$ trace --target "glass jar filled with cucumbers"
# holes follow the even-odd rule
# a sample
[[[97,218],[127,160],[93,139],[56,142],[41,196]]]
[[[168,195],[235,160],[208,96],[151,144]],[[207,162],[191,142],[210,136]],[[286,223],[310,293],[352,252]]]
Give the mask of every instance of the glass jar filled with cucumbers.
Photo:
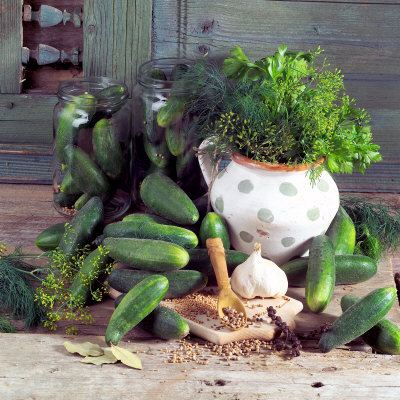
[[[108,220],[116,219],[126,212],[131,203],[131,167],[132,153],[131,124],[131,112],[128,102],[128,89],[123,83],[104,77],[84,77],[70,79],[62,82],[59,86],[58,95],[59,100],[54,109],[54,152],[53,199],[56,210],[65,215],[74,215],[91,197],[96,196],[100,197],[104,203],[105,217]]]
[[[196,117],[187,112],[185,107],[193,89],[185,77],[185,73],[193,62],[182,58],[165,58],[148,61],[139,67],[138,82],[134,91],[134,116],[135,120],[133,166],[133,198],[137,207],[142,208],[138,192],[141,183],[147,175],[156,172],[166,175],[179,185],[186,193],[193,200],[201,197],[206,191],[196,154],[196,150],[201,141],[197,133],[193,122]]]

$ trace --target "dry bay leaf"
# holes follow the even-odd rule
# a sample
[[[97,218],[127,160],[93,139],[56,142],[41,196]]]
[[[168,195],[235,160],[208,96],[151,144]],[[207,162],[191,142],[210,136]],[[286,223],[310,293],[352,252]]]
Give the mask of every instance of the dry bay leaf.
[[[80,343],[64,342],[64,346],[68,352],[73,353],[77,353],[81,355],[82,356],[100,356],[104,354],[103,350],[99,345],[88,342]]]
[[[111,349],[107,348],[103,348],[104,352],[104,354],[96,357],[91,356],[87,356],[83,359],[79,361],[83,363],[88,363],[97,365],[115,363],[119,360],[113,355]]]
[[[114,356],[124,364],[130,367],[137,369],[143,369],[141,360],[138,356],[130,352],[130,351],[115,345],[111,344],[111,350]]]

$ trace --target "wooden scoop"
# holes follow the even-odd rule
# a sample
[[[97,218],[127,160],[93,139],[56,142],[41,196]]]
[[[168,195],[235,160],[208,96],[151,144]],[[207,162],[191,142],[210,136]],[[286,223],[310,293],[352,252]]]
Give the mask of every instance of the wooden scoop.
[[[238,330],[246,326],[247,322],[247,317],[245,308],[242,302],[234,292],[232,291],[227,270],[225,252],[221,238],[211,238],[206,240],[206,244],[210,258],[215,274],[219,290],[218,305],[218,313],[222,323],[232,330]],[[241,321],[242,323],[238,326],[230,320],[227,319],[227,315],[224,311],[226,308],[237,311],[233,316],[242,315]]]

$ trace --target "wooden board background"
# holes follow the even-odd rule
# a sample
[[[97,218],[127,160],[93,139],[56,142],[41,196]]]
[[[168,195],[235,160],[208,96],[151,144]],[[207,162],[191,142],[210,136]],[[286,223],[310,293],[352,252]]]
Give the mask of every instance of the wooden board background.
[[[342,70],[349,95],[357,100],[357,105],[365,108],[371,113],[371,124],[375,141],[380,145],[384,160],[367,170],[366,174],[340,175],[336,177],[341,190],[400,192],[400,111],[400,0],[375,1],[371,0],[254,0],[250,1],[238,0],[49,0],[46,4],[70,11],[75,5],[82,4],[84,11],[84,28],[75,28],[68,22],[66,26],[38,29],[35,23],[24,23],[24,44],[33,48],[41,42],[65,49],[78,45],[83,47],[83,71],[86,75],[103,74],[125,81],[132,92],[135,84],[138,66],[149,58],[170,57],[183,57],[200,58],[205,56],[221,59],[237,44],[242,46],[251,58],[258,58],[272,52],[283,42],[292,50],[316,49],[318,45],[322,47],[329,62]],[[29,76],[26,87],[30,95],[52,95],[39,100],[48,110],[40,113],[35,121],[28,124],[32,103],[29,99],[0,95],[0,165],[7,165],[7,170],[0,168],[0,182],[21,182],[26,181],[42,183],[51,181],[50,148],[52,133],[50,116],[58,81],[80,73],[79,68],[71,67],[67,69],[45,66]],[[7,33],[9,40],[0,45],[1,68],[0,77],[0,93],[18,93],[21,70],[18,59],[22,23],[18,18],[21,1],[3,0],[0,12],[0,35]],[[31,176],[30,169],[38,153],[40,158],[38,174]],[[32,144],[47,148],[45,154],[30,151]],[[9,145],[15,145],[15,151],[21,150],[18,156],[10,156]],[[38,0],[29,0],[35,10],[42,3]],[[9,110],[10,102],[15,106],[11,119]]]

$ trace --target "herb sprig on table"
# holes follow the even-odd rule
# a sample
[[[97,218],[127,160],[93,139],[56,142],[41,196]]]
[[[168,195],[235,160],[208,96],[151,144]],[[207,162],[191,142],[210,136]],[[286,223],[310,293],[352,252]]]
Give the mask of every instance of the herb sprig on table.
[[[253,160],[271,163],[281,163],[289,165],[310,164],[322,159],[324,168],[332,172],[351,173],[355,170],[363,172],[374,162],[380,161],[379,146],[373,143],[369,124],[370,118],[365,110],[356,108],[355,103],[345,92],[343,77],[339,70],[330,71],[325,60],[317,67],[316,60],[323,50],[293,53],[288,51],[286,46],[282,44],[274,54],[254,62],[250,61],[241,48],[237,46],[219,69],[215,64],[199,63],[187,71],[186,79],[192,83],[194,96],[187,103],[186,111],[198,116],[196,121],[201,135],[208,138],[218,153],[240,153]],[[311,178],[316,178],[323,167],[311,170]]]

